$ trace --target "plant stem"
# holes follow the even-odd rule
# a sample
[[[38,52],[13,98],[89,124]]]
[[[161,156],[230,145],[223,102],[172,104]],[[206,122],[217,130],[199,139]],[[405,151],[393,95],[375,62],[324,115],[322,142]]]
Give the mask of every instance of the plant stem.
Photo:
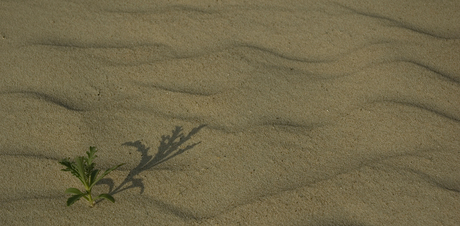
[[[91,193],[91,189],[89,190],[87,190],[88,197],[88,201],[89,201],[91,207],[93,207],[95,203],[95,202],[92,197]]]

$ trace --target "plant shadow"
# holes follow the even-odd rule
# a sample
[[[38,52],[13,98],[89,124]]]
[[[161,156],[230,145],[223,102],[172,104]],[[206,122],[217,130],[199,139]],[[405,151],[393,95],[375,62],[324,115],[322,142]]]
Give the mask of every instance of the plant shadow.
[[[109,194],[113,195],[122,191],[133,188],[140,188],[141,190],[140,194],[143,193],[145,188],[143,183],[143,179],[139,178],[134,178],[142,172],[149,169],[170,159],[191,149],[200,143],[202,141],[180,148],[183,144],[190,140],[192,136],[199,132],[199,131],[207,125],[203,124],[193,129],[186,135],[184,135],[182,126],[176,126],[171,135],[163,135],[158,148],[158,152],[153,156],[147,154],[151,147],[147,147],[139,140],[132,142],[124,142],[122,145],[135,147],[142,157],[139,164],[133,169],[130,172],[124,180],[117,188],[113,189],[114,184],[112,179],[103,179],[97,184],[105,184],[109,186],[110,190]]]

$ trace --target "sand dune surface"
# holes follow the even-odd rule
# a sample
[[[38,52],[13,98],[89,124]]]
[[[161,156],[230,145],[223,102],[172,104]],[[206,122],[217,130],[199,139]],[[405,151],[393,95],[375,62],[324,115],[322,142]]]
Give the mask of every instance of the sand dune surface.
[[[146,1],[33,0],[29,1],[1,1],[0,6],[0,182],[2,193],[0,200],[0,225],[354,225],[460,225],[460,2],[447,0],[429,1],[368,1],[364,0],[252,1]],[[97,167],[103,169],[122,163],[127,163],[111,173],[94,188],[94,193],[111,193],[117,202],[100,201],[91,209],[84,199],[67,208],[65,188],[83,186],[57,162],[63,158],[84,155],[90,146],[98,147]]]

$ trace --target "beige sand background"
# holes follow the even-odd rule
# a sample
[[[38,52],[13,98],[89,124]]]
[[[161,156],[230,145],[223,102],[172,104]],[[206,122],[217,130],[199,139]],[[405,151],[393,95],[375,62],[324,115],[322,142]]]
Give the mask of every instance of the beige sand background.
[[[0,182],[1,188],[0,225],[460,225],[460,2],[453,0],[423,1],[373,0],[261,1],[71,0],[4,1],[0,1]],[[84,199],[67,208],[65,188],[82,186],[57,163],[63,158],[84,155],[90,145],[98,147],[97,167],[105,169],[122,162],[126,163],[95,188],[94,193],[111,192],[117,203],[102,201],[90,209]],[[183,132],[184,140],[173,139]]]

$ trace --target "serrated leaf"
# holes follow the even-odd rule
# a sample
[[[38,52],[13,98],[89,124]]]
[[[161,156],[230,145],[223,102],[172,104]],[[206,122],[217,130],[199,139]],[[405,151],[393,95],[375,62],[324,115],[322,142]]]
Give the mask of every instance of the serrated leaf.
[[[70,163],[69,159],[61,159],[63,160],[59,161],[59,163],[67,167],[67,168],[71,168],[71,161]]]
[[[87,187],[88,189],[88,178],[87,178],[85,166],[83,157],[77,157],[76,159],[75,168],[78,173],[78,175],[76,175],[84,185],[86,189]]]
[[[61,160],[59,163],[67,168],[60,170],[65,171],[69,171],[81,181],[85,187],[86,191],[87,192],[83,192],[76,188],[69,188],[64,192],[70,194],[75,194],[67,200],[67,206],[71,205],[82,197],[89,201],[92,207],[95,199],[90,198],[91,196],[91,190],[94,185],[105,176],[112,171],[125,164],[124,163],[113,167],[107,170],[101,175],[99,176],[100,170],[94,169],[95,165],[92,161],[98,156],[94,154],[97,152],[96,147],[90,147],[90,152],[86,151],[87,157],[81,156],[74,158],[76,160],[71,162],[69,158]],[[107,194],[102,194],[97,197],[97,199],[103,198],[108,200],[114,203],[115,200],[111,195]]]
[[[90,188],[95,185],[97,176],[99,174],[100,170],[93,170],[93,172],[91,174],[89,182],[89,186]]]
[[[75,162],[70,162],[69,159],[64,159],[59,162],[62,166],[63,165],[67,167],[65,169],[61,169],[61,171],[70,171],[72,174],[73,175],[77,177],[78,179],[80,176],[76,168],[76,166]]]
[[[79,189],[75,188],[69,188],[65,190],[65,193],[67,193],[79,195],[83,194],[85,193],[82,193]]]
[[[111,195],[107,194],[101,194],[95,199],[98,199],[103,198],[108,200],[114,203],[115,201],[115,200]]]
[[[91,146],[90,149],[90,151],[88,152],[86,152],[88,156],[88,165],[91,165],[93,161],[97,156],[95,154],[97,151],[96,147]]]

